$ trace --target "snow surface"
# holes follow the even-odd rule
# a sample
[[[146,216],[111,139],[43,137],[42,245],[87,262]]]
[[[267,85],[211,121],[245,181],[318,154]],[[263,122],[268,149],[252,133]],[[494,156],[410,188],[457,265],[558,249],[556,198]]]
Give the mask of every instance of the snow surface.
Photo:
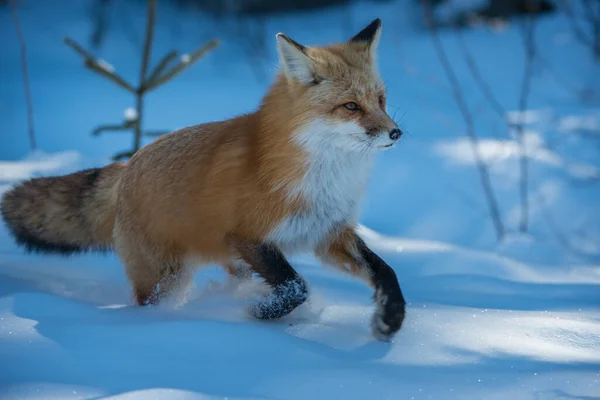
[[[398,147],[379,156],[361,216],[360,234],[396,271],[409,304],[405,326],[392,344],[378,343],[370,336],[369,322],[374,309],[369,288],[354,279],[320,266],[310,255],[294,256],[292,263],[310,284],[311,300],[281,321],[261,322],[250,318],[244,309],[265,290],[260,282],[232,282],[214,265],[197,271],[194,287],[182,297],[155,308],[135,308],[121,264],[114,255],[89,255],[67,258],[23,254],[0,226],[0,398],[227,399],[600,399],[600,284],[599,141],[600,117],[598,67],[585,47],[577,42],[564,15],[554,15],[537,20],[537,45],[545,63],[538,62],[528,108],[522,116],[517,106],[524,62],[519,27],[513,23],[493,32],[480,26],[462,34],[496,97],[506,108],[508,122],[524,121],[526,150],[531,164],[531,229],[528,235],[516,234],[519,215],[517,190],[519,149],[514,130],[495,115],[474,83],[451,31],[441,35],[473,113],[483,156],[488,163],[509,234],[502,243],[496,243],[462,121],[429,37],[416,20],[413,2],[400,0],[384,4],[360,3],[348,9],[334,9],[315,14],[270,18],[261,23],[269,49],[262,59],[239,44],[226,20],[215,21],[165,7],[160,8],[153,60],[174,48],[190,52],[215,35],[223,40],[221,47],[148,97],[144,119],[147,129],[171,129],[229,117],[256,108],[275,69],[274,34],[282,31],[304,44],[343,40],[377,16],[385,20],[379,62],[389,93],[390,110],[407,133]],[[56,175],[108,163],[109,156],[130,146],[131,138],[121,134],[89,135],[98,124],[119,123],[134,100],[129,94],[84,69],[78,56],[60,42],[65,34],[83,42],[89,36],[88,2],[69,0],[59,3],[35,0],[23,4],[20,15],[28,46],[39,151],[28,153],[18,48],[10,13],[0,9],[0,36],[7,39],[0,54],[0,192],[28,177]],[[135,2],[117,2],[129,19],[115,22],[99,55],[122,76],[137,82],[140,40],[135,33],[143,31],[144,13]],[[160,20],[164,14],[181,21],[175,30]]]

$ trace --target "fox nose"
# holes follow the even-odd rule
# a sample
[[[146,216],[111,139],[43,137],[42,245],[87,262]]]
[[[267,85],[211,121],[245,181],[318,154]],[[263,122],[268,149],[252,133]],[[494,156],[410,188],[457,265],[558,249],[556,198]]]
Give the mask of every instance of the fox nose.
[[[396,128],[391,131],[390,131],[389,135],[390,139],[395,140],[399,139],[402,135],[403,132],[398,128]]]

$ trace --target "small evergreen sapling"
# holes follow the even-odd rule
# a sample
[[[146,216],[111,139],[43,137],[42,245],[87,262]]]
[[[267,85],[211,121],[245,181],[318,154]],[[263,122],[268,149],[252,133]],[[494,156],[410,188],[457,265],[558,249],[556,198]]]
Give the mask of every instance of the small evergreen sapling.
[[[149,72],[149,62],[153,38],[157,0],[148,0],[146,31],[139,82],[137,86],[132,85],[116,73],[115,68],[105,61],[94,56],[73,40],[67,37],[64,39],[65,43],[84,58],[84,66],[116,84],[125,90],[135,95],[136,103],[135,108],[126,109],[124,121],[120,124],[111,124],[101,125],[94,129],[92,134],[97,135],[109,131],[133,131],[134,137],[132,150],[119,153],[113,156],[114,161],[130,157],[140,149],[142,136],[158,136],[168,132],[162,131],[144,131],[142,127],[144,104],[144,96],[151,91],[164,84],[189,67],[219,44],[217,40],[210,41],[192,53],[179,56],[179,62],[175,62],[179,53],[175,50],[168,53],[160,60],[153,70]]]

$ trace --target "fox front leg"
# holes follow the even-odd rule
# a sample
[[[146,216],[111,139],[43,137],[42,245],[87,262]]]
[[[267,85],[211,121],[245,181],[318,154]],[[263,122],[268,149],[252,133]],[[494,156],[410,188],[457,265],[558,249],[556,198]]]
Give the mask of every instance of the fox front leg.
[[[396,332],[400,330],[405,317],[406,303],[395,272],[389,265],[373,252],[351,227],[342,230],[332,241],[318,249],[317,254],[323,261],[351,274],[361,277],[375,289],[374,298],[377,308],[372,320],[372,334],[378,341],[390,341]]]
[[[361,238],[358,247],[362,258],[367,268],[371,271],[372,283],[375,288],[374,299],[377,306],[377,310],[372,319],[372,327],[373,335],[379,340],[388,341],[401,327],[405,317],[405,313],[406,303],[398,282],[397,277],[393,269],[371,250],[367,246]]]
[[[251,314],[260,319],[273,319],[282,317],[292,312],[295,308],[304,303],[308,296],[308,286],[306,282],[294,269],[288,262],[283,254],[274,244],[234,239],[234,247],[240,254],[245,263],[255,272],[262,277],[273,290],[267,296],[252,306],[250,310]]]

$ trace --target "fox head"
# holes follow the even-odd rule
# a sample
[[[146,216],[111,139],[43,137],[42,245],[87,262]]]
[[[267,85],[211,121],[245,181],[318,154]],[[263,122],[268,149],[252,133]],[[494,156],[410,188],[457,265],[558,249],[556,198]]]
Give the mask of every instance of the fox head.
[[[376,19],[347,42],[323,47],[308,47],[298,43],[282,33],[277,34],[277,46],[294,118],[300,125],[295,138],[307,145],[318,146],[332,145],[350,150],[362,151],[387,149],[395,144],[403,133],[386,112],[386,91],[385,86],[378,72],[376,54],[381,32],[381,19]]]

